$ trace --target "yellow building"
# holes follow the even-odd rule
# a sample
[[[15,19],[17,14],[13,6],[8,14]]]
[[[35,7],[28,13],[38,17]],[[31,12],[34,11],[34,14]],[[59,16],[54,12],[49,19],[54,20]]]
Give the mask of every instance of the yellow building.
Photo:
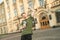
[[[20,23],[21,23],[23,19],[21,18],[21,14],[26,13],[26,14],[30,13],[35,17],[33,18],[37,19],[36,29],[47,29],[57,25],[58,25],[60,24],[56,22],[60,22],[59,21],[59,17],[60,16],[56,16],[57,14],[55,15],[56,11],[55,13],[56,10],[60,11],[59,8],[60,8],[59,4],[60,6],[60,1],[58,0],[59,1],[53,0],[4,0],[5,10],[7,23],[8,33],[10,33],[14,32],[19,31],[20,27]],[[57,11],[58,14],[59,15],[59,13]],[[57,21],[56,19],[57,19],[58,19]],[[56,6],[56,7],[55,8],[55,6]],[[34,14],[35,15],[33,15],[33,14]],[[56,18],[56,17],[57,17],[58,18]]]
[[[48,15],[46,13],[49,13],[47,11],[45,2],[46,2],[46,0],[4,0],[4,5],[5,5],[6,18],[7,17],[7,26],[8,26],[8,33],[15,32],[19,30],[20,26],[19,25],[20,24],[22,19],[21,19],[21,15],[22,13],[25,13],[27,14],[30,13],[33,14],[34,13],[34,18],[36,18],[37,19],[36,29],[45,29],[45,28],[50,28],[50,25],[49,25],[49,19],[48,19]],[[43,21],[41,17],[43,16],[43,18],[44,20]],[[41,15],[43,15],[41,16]],[[44,16],[45,16],[45,17]],[[46,19],[45,19],[46,18]],[[42,20],[42,21],[41,20]],[[45,25],[45,26],[44,26]]]
[[[8,29],[7,31],[7,24],[5,12],[4,3],[3,1],[0,5],[0,34],[4,34],[7,33]]]

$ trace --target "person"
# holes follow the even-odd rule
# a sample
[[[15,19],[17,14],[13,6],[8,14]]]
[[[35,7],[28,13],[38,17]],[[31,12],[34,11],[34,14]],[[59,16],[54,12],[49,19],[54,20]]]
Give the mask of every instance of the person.
[[[21,40],[32,40],[32,36],[33,32],[32,33],[32,28],[34,25],[34,18],[30,15],[28,15],[24,13],[23,15],[22,15],[24,19],[21,24],[22,26],[23,32],[22,30]]]

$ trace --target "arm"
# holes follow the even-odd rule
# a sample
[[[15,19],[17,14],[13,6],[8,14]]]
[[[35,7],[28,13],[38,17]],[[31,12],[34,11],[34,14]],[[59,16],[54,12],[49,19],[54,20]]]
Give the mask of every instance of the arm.
[[[25,29],[26,27],[26,21],[23,20],[21,24],[21,28],[20,29],[21,31]]]
[[[26,28],[26,24],[23,24],[22,29],[25,29]]]

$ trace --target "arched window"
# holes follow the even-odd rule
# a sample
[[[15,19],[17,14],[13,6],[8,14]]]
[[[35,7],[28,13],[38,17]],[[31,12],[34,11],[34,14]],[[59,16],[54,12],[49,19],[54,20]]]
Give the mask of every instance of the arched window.
[[[29,7],[32,8],[33,8],[33,1],[32,0],[28,0]]]
[[[39,0],[39,3],[42,8],[45,4],[45,1],[43,0]]]
[[[46,19],[46,14],[45,13],[41,13],[40,16],[41,21],[42,20]]]

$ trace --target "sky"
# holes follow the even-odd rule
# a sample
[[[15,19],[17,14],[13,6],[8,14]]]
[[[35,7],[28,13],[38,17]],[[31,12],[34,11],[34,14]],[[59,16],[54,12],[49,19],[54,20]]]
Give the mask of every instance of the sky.
[[[0,0],[0,4],[2,1],[4,0]]]

